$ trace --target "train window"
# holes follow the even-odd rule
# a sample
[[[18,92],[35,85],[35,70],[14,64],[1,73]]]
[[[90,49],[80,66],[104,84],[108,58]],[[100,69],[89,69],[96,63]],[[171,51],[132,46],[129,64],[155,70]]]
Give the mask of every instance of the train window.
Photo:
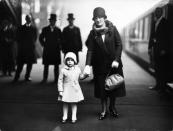
[[[149,36],[148,34],[149,32],[149,17],[145,17],[144,20],[144,40],[148,40]]]
[[[145,18],[143,18],[142,21],[143,21],[142,30],[142,39],[145,40],[144,38],[145,32],[145,26],[144,28],[145,24]]]
[[[139,23],[137,22],[135,26],[135,38],[139,38]]]
[[[135,29],[136,31],[135,26],[131,26],[129,29],[129,34],[130,38],[136,38]]]
[[[143,20],[140,20],[139,23],[139,38],[141,41],[143,34]]]

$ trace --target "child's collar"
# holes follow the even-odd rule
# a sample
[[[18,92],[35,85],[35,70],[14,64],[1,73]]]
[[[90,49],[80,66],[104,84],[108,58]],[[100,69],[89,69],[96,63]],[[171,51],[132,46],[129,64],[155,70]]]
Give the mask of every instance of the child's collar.
[[[66,64],[64,68],[68,70],[74,69],[75,67],[76,66],[68,67]]]

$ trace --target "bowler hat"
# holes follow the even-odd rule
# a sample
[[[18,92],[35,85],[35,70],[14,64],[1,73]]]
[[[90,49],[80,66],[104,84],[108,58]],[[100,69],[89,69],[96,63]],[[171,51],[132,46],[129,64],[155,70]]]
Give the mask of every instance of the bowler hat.
[[[67,20],[71,19],[74,20],[76,18],[73,17],[73,13],[69,13],[68,16]]]
[[[101,17],[106,18],[108,17],[106,16],[104,8],[100,7],[96,7],[93,12],[93,21],[96,17],[100,17],[99,18]]]
[[[55,22],[57,17],[56,14],[50,14],[50,16],[49,20],[55,20]]]

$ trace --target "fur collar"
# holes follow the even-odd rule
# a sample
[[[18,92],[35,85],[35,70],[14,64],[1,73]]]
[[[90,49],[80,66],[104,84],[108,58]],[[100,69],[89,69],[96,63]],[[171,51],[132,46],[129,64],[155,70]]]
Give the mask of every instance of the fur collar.
[[[111,34],[113,27],[113,23],[107,20],[105,22],[105,26],[100,28],[97,28],[95,24],[93,24],[93,31],[94,31],[96,35],[109,33],[110,34]]]

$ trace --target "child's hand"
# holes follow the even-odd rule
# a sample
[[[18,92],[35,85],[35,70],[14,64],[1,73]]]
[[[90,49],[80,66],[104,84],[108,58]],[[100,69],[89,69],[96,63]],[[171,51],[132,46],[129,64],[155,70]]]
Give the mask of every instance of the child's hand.
[[[63,96],[63,92],[61,92],[63,91],[59,92],[59,96],[63,97],[61,96]]]
[[[62,101],[63,92],[61,92],[63,91],[59,92],[58,99],[60,101]]]

